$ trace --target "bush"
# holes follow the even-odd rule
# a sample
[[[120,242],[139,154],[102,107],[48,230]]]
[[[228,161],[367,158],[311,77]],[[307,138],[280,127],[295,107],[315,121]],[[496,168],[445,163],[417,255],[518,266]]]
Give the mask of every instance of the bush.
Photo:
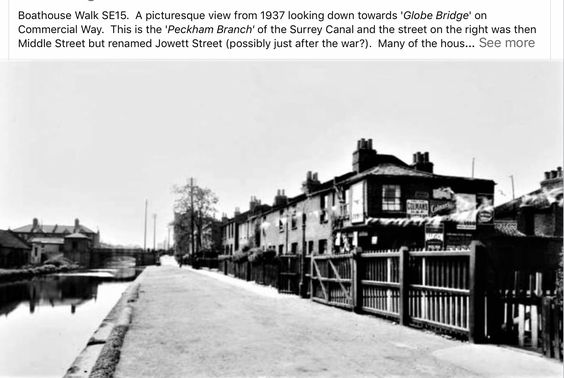
[[[244,262],[248,260],[249,253],[248,250],[246,251],[239,251],[234,253],[232,257],[232,261],[235,262]]]

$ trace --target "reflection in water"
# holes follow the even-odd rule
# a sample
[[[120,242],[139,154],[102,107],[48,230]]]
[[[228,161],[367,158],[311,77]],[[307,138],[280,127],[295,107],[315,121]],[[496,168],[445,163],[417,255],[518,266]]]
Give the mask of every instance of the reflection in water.
[[[29,280],[0,285],[0,376],[62,376],[75,358],[85,346],[87,341],[117,301],[125,289],[141,270],[131,265],[131,261],[107,261],[103,268],[94,270],[36,277]]]
[[[69,306],[71,313],[75,313],[77,307],[88,300],[96,300],[99,283],[113,281],[128,281],[133,279],[139,274],[139,269],[135,267],[135,258],[118,258],[105,261],[105,268],[78,272],[37,277],[27,280],[4,284],[0,284],[0,315],[7,315],[22,303],[28,303],[30,313],[34,313],[36,306]]]

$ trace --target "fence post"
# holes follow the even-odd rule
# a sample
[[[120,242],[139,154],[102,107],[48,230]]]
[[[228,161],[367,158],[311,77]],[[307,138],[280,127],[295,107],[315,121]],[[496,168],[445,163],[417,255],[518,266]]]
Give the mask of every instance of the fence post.
[[[362,262],[361,249],[357,247],[353,251],[351,259],[351,282],[352,308],[355,313],[362,313],[363,303],[362,276]]]
[[[249,261],[247,261],[246,270],[246,278],[245,276],[246,281],[251,281],[251,268],[252,270],[251,262]]]
[[[399,249],[399,282],[400,286],[399,291],[399,297],[400,301],[399,306],[399,321],[400,325],[409,325],[409,257],[409,247],[404,246]]]
[[[300,273],[299,294],[301,298],[306,298],[307,294],[306,278],[305,253],[305,248],[300,256]]]
[[[484,321],[485,315],[484,310],[485,266],[484,262],[485,254],[485,245],[478,241],[473,240],[470,245],[469,272],[469,319],[468,323],[469,329],[469,340],[473,343],[480,343],[484,341],[485,337],[485,326]]]

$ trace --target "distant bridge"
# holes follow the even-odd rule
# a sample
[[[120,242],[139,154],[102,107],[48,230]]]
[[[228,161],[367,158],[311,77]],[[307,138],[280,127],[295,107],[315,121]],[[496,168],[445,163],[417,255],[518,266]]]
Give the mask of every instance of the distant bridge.
[[[108,248],[95,248],[88,251],[79,251],[65,252],[65,257],[78,263],[83,266],[94,267],[110,266],[114,263],[117,264],[130,261],[132,265],[138,266],[155,265],[159,258],[159,253],[156,251],[146,251],[140,248],[134,249]]]

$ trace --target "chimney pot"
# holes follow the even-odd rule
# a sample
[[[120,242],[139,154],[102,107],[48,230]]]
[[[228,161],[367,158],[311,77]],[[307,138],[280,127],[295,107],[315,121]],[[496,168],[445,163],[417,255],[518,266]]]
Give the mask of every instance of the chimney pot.
[[[550,173],[549,171],[545,171],[544,174],[545,180],[551,179],[550,178]]]
[[[557,176],[557,172],[556,170],[552,170],[551,173],[551,178],[556,178]]]
[[[415,152],[413,155],[413,162],[414,164],[417,163],[417,155]]]
[[[318,181],[318,174],[319,173],[315,172],[312,177],[313,181]]]
[[[372,139],[368,139],[368,147],[369,149],[373,149]]]
[[[424,156],[424,162],[427,162],[425,163],[429,162],[429,152],[425,152],[423,156]]]
[[[34,228],[38,226],[38,220],[37,218],[33,218],[33,226]]]
[[[558,166],[560,167],[557,167],[557,177],[562,177],[562,167]]]
[[[418,163],[422,162],[422,156],[421,152],[417,152],[416,155],[416,163]]]

